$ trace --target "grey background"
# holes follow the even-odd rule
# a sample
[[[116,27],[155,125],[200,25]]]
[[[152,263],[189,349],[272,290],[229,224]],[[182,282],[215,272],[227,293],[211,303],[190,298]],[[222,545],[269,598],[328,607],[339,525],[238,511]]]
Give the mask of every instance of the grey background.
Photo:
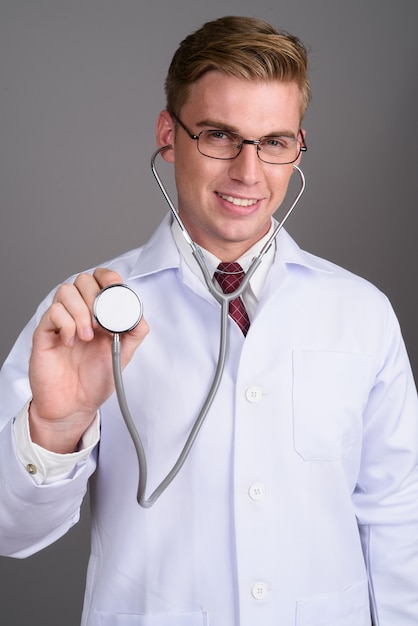
[[[303,201],[287,227],[302,246],[368,278],[388,294],[399,317],[415,373],[418,369],[416,208],[418,155],[416,123],[418,45],[416,0],[275,0],[228,0],[205,2],[194,0],[0,0],[0,261],[2,286],[0,350],[3,361],[18,333],[47,292],[70,274],[92,266],[146,241],[167,210],[149,170],[149,157],[154,148],[155,117],[164,106],[163,81],[172,53],[181,39],[205,21],[225,14],[256,15],[300,36],[311,49],[311,71],[314,99],[305,121],[309,150],[302,163],[309,183]],[[89,516],[86,504],[81,523],[57,544],[26,560],[0,559],[0,622],[9,625],[75,626],[79,621],[89,540]]]

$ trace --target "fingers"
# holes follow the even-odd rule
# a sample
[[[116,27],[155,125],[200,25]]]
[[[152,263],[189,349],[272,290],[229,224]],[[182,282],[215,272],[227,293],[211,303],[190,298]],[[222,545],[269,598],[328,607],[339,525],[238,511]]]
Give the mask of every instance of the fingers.
[[[57,334],[64,345],[72,346],[76,338],[86,342],[92,340],[98,328],[97,324],[93,319],[92,312],[94,301],[100,290],[109,285],[122,282],[121,277],[116,272],[103,268],[99,268],[92,274],[79,274],[73,284],[67,283],[60,286],[56,293],[52,304],[44,316],[43,323],[45,330],[52,330]]]
[[[123,283],[122,279],[118,273],[112,270],[105,268],[98,268],[94,271],[93,276],[98,284],[100,289],[104,288],[112,284]]]
[[[112,270],[109,270],[105,268],[97,268],[92,275],[83,273],[77,276],[74,284],[86,306],[90,314],[93,308],[94,301],[100,290],[113,284],[121,283],[122,281],[120,275]]]
[[[68,347],[73,347],[77,330],[75,321],[62,304],[58,302],[54,302],[44,314],[39,325],[36,329],[33,337],[34,345],[46,349],[54,348],[59,342]]]
[[[91,340],[94,335],[90,310],[90,298],[88,295],[88,290],[84,289],[87,298],[86,300],[76,283],[72,284],[64,284],[57,290],[53,304],[50,310],[50,319],[51,323],[56,325],[57,330],[60,332],[62,340],[67,344],[73,343],[76,335],[82,340],[87,341]],[[79,283],[88,281],[76,279]]]
[[[106,268],[98,268],[91,274],[83,273],[77,276],[73,284],[65,283],[58,288],[52,304],[46,312],[40,324],[38,335],[45,331],[45,335],[42,340],[45,347],[53,347],[59,342],[68,347],[72,347],[77,339],[86,342],[91,341],[97,333],[104,333],[92,314],[95,298],[102,289],[113,284],[119,284],[123,282],[119,274]],[[138,326],[126,335],[126,343],[131,345],[132,351],[143,340],[149,329],[147,324],[143,318]]]

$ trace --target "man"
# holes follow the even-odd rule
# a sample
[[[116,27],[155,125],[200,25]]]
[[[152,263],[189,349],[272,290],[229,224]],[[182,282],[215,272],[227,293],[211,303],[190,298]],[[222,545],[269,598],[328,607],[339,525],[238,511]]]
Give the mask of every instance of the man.
[[[60,286],[46,301],[20,337],[1,373],[2,419],[0,436],[1,554],[23,557],[54,541],[77,521],[80,505],[91,475],[92,545],[82,623],[87,626],[194,626],[206,624],[213,626],[371,626],[412,626],[418,622],[418,418],[416,393],[400,331],[388,300],[370,284],[327,262],[301,251],[283,229],[242,295],[251,327],[229,320],[229,346],[224,374],[209,414],[182,470],[150,510],[139,507],[135,499],[138,474],[135,452],[115,398],[111,361],[111,336],[92,321],[93,301],[101,288],[121,281],[136,289],[144,303],[146,319],[122,338],[122,361],[129,405],[147,453],[149,493],[162,481],[177,460],[207,394],[218,357],[219,304],[207,290],[202,274],[176,222],[167,217],[148,244]],[[256,19],[227,17],[209,23],[184,40],[174,56],[166,82],[167,108],[157,118],[157,142],[164,159],[174,164],[180,217],[214,275],[219,262],[238,262],[245,269],[262,248],[273,226],[271,217],[284,198],[291,177],[305,147],[305,133],[300,124],[310,96],[305,47],[297,40]]]

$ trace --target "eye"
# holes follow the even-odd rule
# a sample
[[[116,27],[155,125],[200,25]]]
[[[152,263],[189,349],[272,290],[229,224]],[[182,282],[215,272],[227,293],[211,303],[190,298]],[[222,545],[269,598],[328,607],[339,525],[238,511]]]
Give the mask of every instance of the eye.
[[[277,136],[275,137],[268,137],[261,140],[260,143],[262,147],[274,150],[287,149],[293,142],[292,138],[287,137],[283,136]]]
[[[208,130],[204,132],[206,141],[214,143],[235,143],[233,137],[230,132],[219,130]]]

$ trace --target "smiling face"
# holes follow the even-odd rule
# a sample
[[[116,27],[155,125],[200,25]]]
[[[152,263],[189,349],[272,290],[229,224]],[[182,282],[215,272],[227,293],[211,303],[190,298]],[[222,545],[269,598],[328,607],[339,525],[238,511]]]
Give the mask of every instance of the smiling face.
[[[269,231],[272,216],[284,200],[294,164],[281,165],[264,163],[259,159],[255,145],[244,144],[240,153],[234,160],[220,160],[206,157],[199,153],[195,140],[191,139],[181,127],[175,127],[175,122],[166,110],[160,114],[157,124],[157,142],[159,147],[172,143],[173,149],[163,153],[163,158],[174,163],[177,189],[179,214],[194,241],[224,261],[235,260]],[[246,139],[256,140],[263,136],[284,134],[298,138],[300,126],[300,93],[296,84],[276,81],[249,81],[229,76],[216,71],[212,71],[203,75],[191,88],[190,94],[178,116],[191,132],[197,135],[202,130],[216,128],[238,132]]]

